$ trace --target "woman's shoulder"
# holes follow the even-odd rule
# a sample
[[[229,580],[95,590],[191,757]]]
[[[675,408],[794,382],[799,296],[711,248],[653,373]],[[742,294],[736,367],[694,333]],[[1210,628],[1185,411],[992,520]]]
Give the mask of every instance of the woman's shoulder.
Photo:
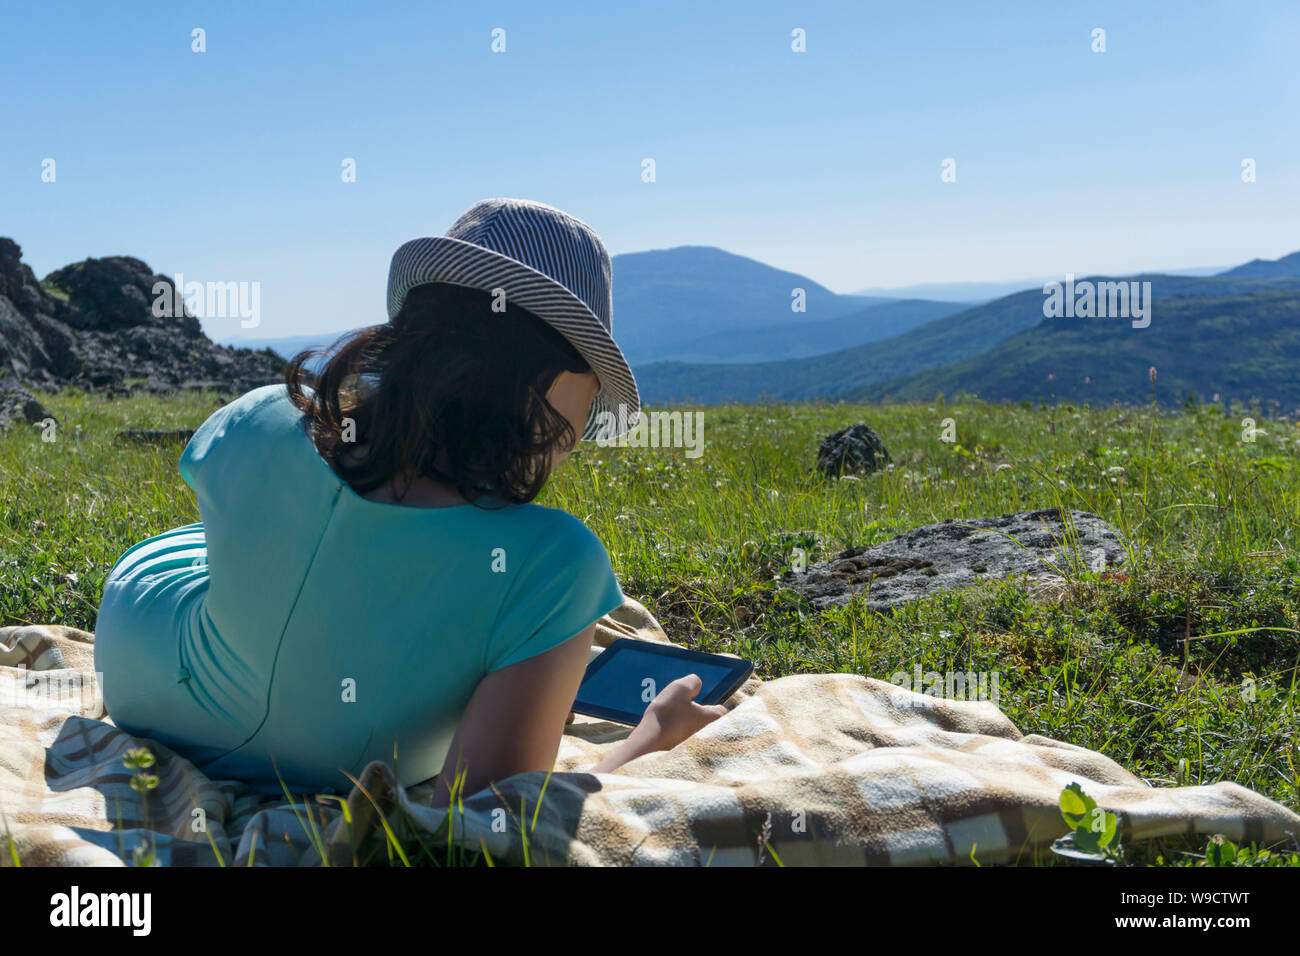
[[[283,383],[274,383],[255,388],[244,393],[227,406],[243,412],[249,412],[261,409],[293,409],[294,413],[299,414],[290,397],[287,386]]]
[[[261,386],[248,391],[221,406],[209,415],[197,432],[210,431],[220,426],[268,412],[292,412],[296,417],[299,413],[289,396],[287,387],[282,383]]]
[[[252,424],[273,423],[282,426],[302,418],[302,413],[290,396],[287,386],[283,383],[275,383],[258,387],[246,392],[220,408],[210,416],[209,422],[215,424],[223,422],[232,424],[237,421],[246,421]],[[310,392],[305,393],[310,397]]]
[[[528,528],[529,534],[539,546],[538,550],[574,554],[582,554],[607,558],[605,548],[599,537],[592,531],[582,519],[562,509],[530,503],[514,506],[516,517],[520,524]]]
[[[594,535],[582,519],[563,509],[533,503],[512,506],[520,520],[535,528],[547,530],[557,534],[572,536]]]
[[[252,389],[214,411],[194,432],[182,453],[179,463],[180,474],[192,486],[203,463],[214,457],[226,457],[264,446],[270,436],[289,434],[302,415],[290,398],[284,384],[271,384]]]

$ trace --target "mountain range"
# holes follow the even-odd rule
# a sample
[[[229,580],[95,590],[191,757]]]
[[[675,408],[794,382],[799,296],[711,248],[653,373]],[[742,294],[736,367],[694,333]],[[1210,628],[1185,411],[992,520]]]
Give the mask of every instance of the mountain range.
[[[1222,276],[1235,277],[1268,278],[1289,277],[1300,275],[1300,251],[1274,260],[1253,259],[1249,262],[1223,272]]]
[[[900,335],[871,344],[802,359],[740,365],[657,363],[635,369],[643,400],[653,404],[688,402],[711,404],[733,401],[824,399],[865,395],[868,385],[889,382],[932,369],[945,367],[987,352],[1020,333],[1069,320],[1045,319],[1042,288],[1027,290],[926,323]],[[1266,277],[1139,275],[1127,280],[1152,283],[1152,326],[1134,330],[1128,322],[1092,320],[1096,326],[1109,321],[1138,337],[1160,326],[1169,300],[1181,297],[1221,297],[1300,288],[1300,269],[1297,274]],[[1117,277],[1092,277],[1093,282],[1115,281]]]
[[[1003,292],[1013,283],[944,284],[870,291],[872,295],[839,296],[809,278],[711,247],[685,246],[614,257],[616,337],[632,362],[645,403],[826,399],[925,398],[964,391],[993,399],[1129,400],[1180,400],[1187,395],[1291,400],[1281,367],[1300,360],[1300,348],[1286,332],[1289,321],[1299,327],[1300,251],[1274,260],[1258,259],[1211,274],[1203,268],[1130,276],[1086,277],[1095,282],[1123,281],[1150,282],[1152,325],[1139,329],[1124,321],[1047,318],[1041,282],[980,302],[990,291]],[[235,340],[231,344],[269,346],[284,354],[331,341],[333,336],[302,336],[283,340]],[[804,289],[805,312],[791,312],[793,289]],[[1147,368],[1161,368],[1160,389],[1147,389]],[[1272,338],[1262,339],[1249,328],[1266,329]],[[958,293],[969,301],[945,301]]]
[[[839,295],[807,277],[711,247],[685,246],[620,255],[612,259],[617,341],[631,364],[664,359],[701,337],[721,332],[751,332],[776,327],[809,327],[837,318],[859,324],[864,309],[888,301],[882,298]],[[802,311],[794,311],[797,290],[802,290]]]
[[[1300,375],[1296,375],[1296,361],[1300,354],[1300,285],[1289,289],[1220,296],[1180,296],[1160,301],[1151,326],[1136,331],[1127,322],[1108,319],[1050,319],[997,345],[989,351],[948,365],[856,389],[842,396],[847,400],[933,400],[936,395],[976,394],[989,401],[1064,401],[1095,404],[1185,401],[1189,397],[1201,402],[1258,400],[1281,403],[1288,411],[1300,407]],[[1156,368],[1154,383],[1148,374]]]

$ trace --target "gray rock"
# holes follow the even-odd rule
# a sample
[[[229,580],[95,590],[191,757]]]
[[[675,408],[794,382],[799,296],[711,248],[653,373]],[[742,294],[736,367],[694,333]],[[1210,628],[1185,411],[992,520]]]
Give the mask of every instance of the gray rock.
[[[168,277],[156,274],[143,261],[130,257],[115,256],[101,259],[89,259],[66,266],[47,275],[41,284],[56,290],[65,297],[70,310],[68,321],[76,329],[106,332],[131,330],[143,326],[167,328],[179,335],[189,337],[202,335],[200,323],[186,311],[184,315],[159,317],[153,314],[154,288],[160,283],[169,302],[174,299],[174,285]]]
[[[11,424],[20,421],[30,424],[34,424],[55,418],[26,388],[12,381],[4,380],[0,382],[0,430],[8,428]]]
[[[881,438],[866,424],[857,424],[841,430],[823,439],[818,451],[816,469],[828,477],[837,478],[844,474],[868,474],[884,467],[891,459]]]
[[[1062,578],[1060,571],[1109,568],[1122,563],[1126,556],[1122,537],[1097,515],[1078,511],[1068,512],[1073,529],[1068,529],[1058,508],[986,518],[956,519],[916,528],[878,545],[847,550],[827,561],[814,564],[802,572],[786,572],[781,583],[806,597],[815,606],[821,608],[847,604],[855,594],[862,593],[863,604],[872,610],[885,610],[942,592],[991,580],[1020,577],[1038,580]]]
[[[166,291],[173,288],[171,279],[154,273],[146,263],[129,257],[90,259],[54,271],[41,283],[21,260],[21,248],[9,238],[0,237],[0,373],[39,387],[73,385],[117,395],[123,388],[142,388],[151,392],[169,392],[195,382],[207,382],[227,393],[239,394],[258,386],[280,381],[283,360],[269,352],[217,346],[203,333],[199,321],[182,308],[182,315],[153,315],[154,287],[161,283]]]
[[[117,433],[116,438],[121,441],[127,441],[150,445],[164,445],[172,443],[186,443],[194,435],[195,429],[179,429],[169,430],[147,429],[129,429]]]

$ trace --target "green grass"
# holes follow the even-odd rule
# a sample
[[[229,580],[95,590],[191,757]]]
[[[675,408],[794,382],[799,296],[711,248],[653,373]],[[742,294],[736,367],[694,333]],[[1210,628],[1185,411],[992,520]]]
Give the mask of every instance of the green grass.
[[[706,452],[692,460],[680,449],[580,447],[539,500],[581,516],[606,544],[625,592],[647,604],[679,643],[751,657],[765,679],[793,673],[850,672],[886,679],[897,671],[998,671],[1001,709],[1022,729],[1099,750],[1155,785],[1236,781],[1297,810],[1300,798],[1295,706],[1300,643],[1300,428],[1290,419],[1259,420],[1254,443],[1243,441],[1240,416],[1225,419],[1219,410],[968,405],[764,405],[704,409]],[[59,623],[91,630],[104,575],[120,553],[138,540],[199,518],[193,495],[175,471],[180,447],[147,448],[113,442],[119,428],[193,428],[220,403],[213,394],[105,400],[67,391],[45,402],[61,422],[55,442],[42,442],[39,430],[16,427],[0,439],[0,612],[4,623]],[[874,544],[922,523],[1049,507],[1074,508],[1101,514],[1128,538],[1133,556],[1121,575],[1072,572],[1063,587],[1032,593],[1011,583],[950,594],[885,615],[851,606],[818,613],[776,585],[798,547],[814,562],[847,547]],[[880,432],[895,459],[892,470],[856,481],[826,482],[809,472],[820,437],[859,420]],[[1206,847],[1164,840],[1130,847],[1129,861],[1187,865]],[[939,441],[944,418],[955,419],[957,442]]]
[[[70,297],[68,293],[53,283],[48,281],[43,281],[39,284],[45,292],[65,303],[70,301]]]

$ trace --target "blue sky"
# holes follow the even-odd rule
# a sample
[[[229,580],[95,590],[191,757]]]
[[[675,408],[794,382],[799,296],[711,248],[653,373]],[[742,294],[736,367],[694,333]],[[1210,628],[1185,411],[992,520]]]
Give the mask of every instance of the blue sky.
[[[261,283],[262,326],[244,333],[236,319],[204,321],[210,336],[276,336],[338,330],[381,321],[389,256],[407,238],[442,233],[475,199],[517,195],[551,203],[593,224],[613,254],[686,244],[713,245],[802,273],[842,293],[866,287],[1230,264],[1300,250],[1300,72],[1295,69],[1300,3],[1040,2],[899,4],[861,3],[319,3],[49,3],[9,6],[0,38],[0,85],[7,91],[0,148],[0,234],[15,237],[38,275],[88,256],[133,254],[168,276]],[[940,182],[941,161],[956,159],[957,182]],[[340,181],[343,158],[356,159],[357,182]],[[194,27],[206,30],[207,53],[190,51]],[[806,30],[807,53],[790,51],[795,27]],[[1245,157],[1257,162],[1257,182],[1240,181]],[[40,181],[45,158],[56,160],[57,182]],[[644,157],[657,164],[657,182],[641,182]],[[496,27],[506,30],[506,53],[489,49]],[[1106,29],[1106,53],[1091,50],[1095,27]]]

